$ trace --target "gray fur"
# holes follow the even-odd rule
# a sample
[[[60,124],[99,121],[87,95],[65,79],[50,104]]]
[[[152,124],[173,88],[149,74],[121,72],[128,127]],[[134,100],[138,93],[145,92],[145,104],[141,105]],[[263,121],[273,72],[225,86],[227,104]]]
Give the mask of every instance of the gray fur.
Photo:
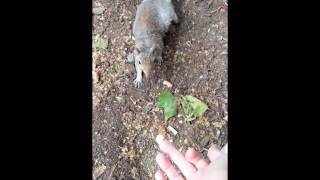
[[[145,0],[138,6],[133,27],[133,34],[135,38],[135,48],[134,52],[128,55],[128,62],[135,62],[135,67],[137,72],[137,76],[134,82],[135,86],[139,88],[142,84],[142,72],[147,74],[153,69],[155,59],[160,65],[162,62],[162,51],[164,46],[163,41],[163,37],[168,30],[170,25],[172,21],[178,24],[178,19],[173,7],[171,0]]]

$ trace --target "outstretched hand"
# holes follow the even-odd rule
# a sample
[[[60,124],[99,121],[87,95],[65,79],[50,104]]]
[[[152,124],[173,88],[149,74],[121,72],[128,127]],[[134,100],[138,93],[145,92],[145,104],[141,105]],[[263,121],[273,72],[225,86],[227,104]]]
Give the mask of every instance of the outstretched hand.
[[[155,177],[156,180],[164,180],[166,179],[165,175],[171,180],[227,180],[227,154],[220,151],[216,145],[211,146],[211,147],[208,151],[207,155],[210,161],[205,160],[201,155],[192,148],[188,149],[184,157],[171,143],[164,139],[163,135],[158,135],[156,138],[156,142],[158,143],[159,147],[162,152],[157,155],[156,160],[161,169],[156,172]],[[178,169],[171,163],[170,158],[176,166],[180,169],[181,173],[179,173]]]

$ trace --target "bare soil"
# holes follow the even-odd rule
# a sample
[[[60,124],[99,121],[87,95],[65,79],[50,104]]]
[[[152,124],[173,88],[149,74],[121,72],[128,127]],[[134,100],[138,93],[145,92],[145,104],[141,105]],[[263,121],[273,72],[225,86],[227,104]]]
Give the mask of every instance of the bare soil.
[[[104,49],[93,48],[93,127],[92,131],[93,153],[93,179],[106,180],[154,179],[154,174],[157,168],[155,157],[158,151],[155,141],[156,135],[160,133],[169,138],[181,152],[185,152],[189,147],[194,147],[205,155],[208,148],[214,143],[223,146],[227,141],[227,122],[228,118],[227,105],[227,70],[228,52],[227,13],[218,9],[222,2],[221,0],[214,0],[209,6],[207,0],[173,0],[180,23],[173,25],[164,40],[166,44],[163,55],[164,63],[156,68],[156,74],[148,83],[143,79],[144,86],[140,90],[134,87],[133,82],[135,75],[134,65],[126,62],[127,55],[133,50],[134,42],[132,35],[132,25],[135,17],[136,7],[142,0],[93,0],[93,42],[98,36],[108,38],[108,47]],[[185,95],[192,95],[202,100],[208,105],[209,109],[202,118],[198,118],[190,123],[184,121],[181,104],[178,109],[179,114],[167,122],[164,121],[163,112],[156,108],[157,95],[164,90],[169,90],[176,96],[178,101]],[[167,129],[170,124],[179,133],[175,136]],[[165,80],[171,82],[173,87],[169,88],[162,84]]]

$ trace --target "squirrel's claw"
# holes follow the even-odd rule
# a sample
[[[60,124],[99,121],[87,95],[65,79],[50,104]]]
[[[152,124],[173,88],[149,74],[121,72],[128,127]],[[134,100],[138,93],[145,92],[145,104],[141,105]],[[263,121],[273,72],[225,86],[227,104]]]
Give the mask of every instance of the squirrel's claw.
[[[158,57],[157,60],[158,65],[160,65],[164,62],[163,61],[162,57]]]
[[[138,88],[142,87],[142,80],[138,78],[137,78],[134,80],[134,84],[136,88]]]

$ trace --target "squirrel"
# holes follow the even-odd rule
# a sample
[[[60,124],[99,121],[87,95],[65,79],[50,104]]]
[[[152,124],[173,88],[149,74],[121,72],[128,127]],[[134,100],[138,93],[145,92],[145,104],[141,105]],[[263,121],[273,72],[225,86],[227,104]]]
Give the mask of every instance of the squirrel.
[[[133,53],[129,53],[127,58],[129,63],[135,63],[135,67],[137,75],[134,81],[135,87],[140,88],[142,85],[142,73],[144,73],[145,77],[148,78],[154,66],[156,60],[160,66],[163,61],[162,56],[162,52],[164,45],[163,38],[168,31],[170,26],[172,22],[178,23],[178,18],[174,10],[171,0],[143,0],[139,6],[138,4],[135,20],[133,26],[133,34],[135,38],[135,47]]]

